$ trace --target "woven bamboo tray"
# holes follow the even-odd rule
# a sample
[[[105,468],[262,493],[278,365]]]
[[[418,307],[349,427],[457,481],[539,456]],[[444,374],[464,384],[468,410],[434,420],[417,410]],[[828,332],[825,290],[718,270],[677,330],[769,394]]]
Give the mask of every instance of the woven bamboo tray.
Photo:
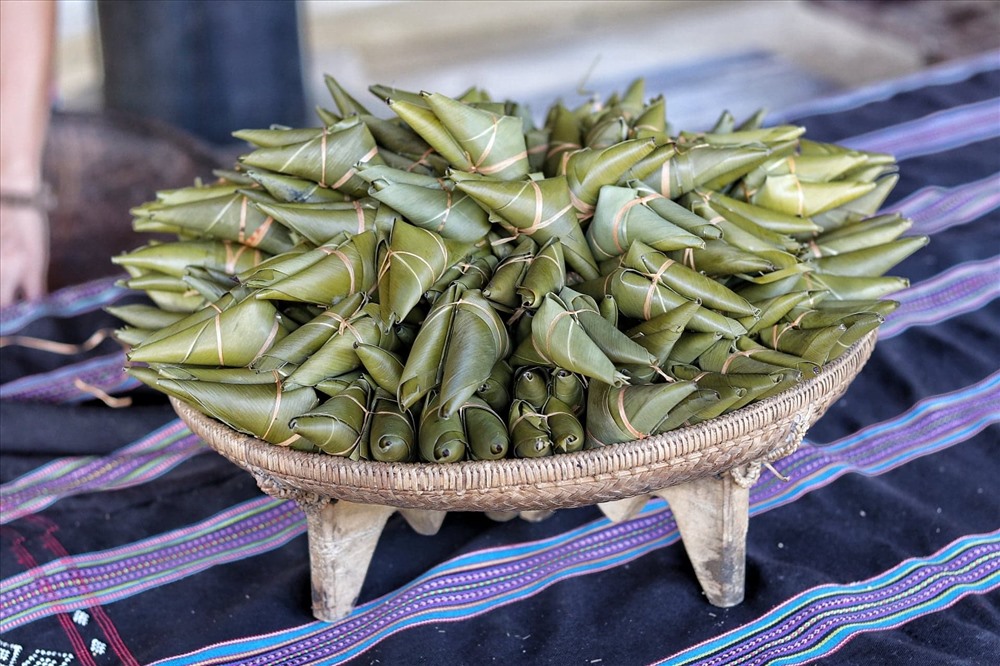
[[[273,496],[296,500],[305,510],[308,521],[315,617],[329,621],[343,616],[352,609],[378,538],[387,518],[398,509],[419,533],[434,534],[448,511],[482,511],[501,520],[517,515],[537,520],[557,509],[597,504],[611,520],[624,520],[639,511],[652,494],[668,499],[697,576],[711,604],[732,607],[743,600],[746,528],[748,520],[749,490],[763,466],[794,451],[809,428],[839,398],[870,357],[877,337],[873,331],[814,377],[778,395],[723,416],[643,440],[546,458],[464,462],[445,464],[362,461],[280,448],[236,431],[171,397],[171,401],[179,416],[216,451],[252,474],[263,491]]]

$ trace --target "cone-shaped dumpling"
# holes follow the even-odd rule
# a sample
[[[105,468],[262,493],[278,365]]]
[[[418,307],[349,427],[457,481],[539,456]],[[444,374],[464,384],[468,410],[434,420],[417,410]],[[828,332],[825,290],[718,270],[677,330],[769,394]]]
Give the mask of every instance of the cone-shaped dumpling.
[[[566,262],[571,268],[586,279],[592,279],[599,275],[595,261],[570,201],[570,192],[565,176],[540,180],[502,181],[472,178],[457,181],[456,188],[468,194],[499,218],[499,223],[514,235],[525,234],[531,236],[540,246],[553,238],[558,238],[562,244]]]

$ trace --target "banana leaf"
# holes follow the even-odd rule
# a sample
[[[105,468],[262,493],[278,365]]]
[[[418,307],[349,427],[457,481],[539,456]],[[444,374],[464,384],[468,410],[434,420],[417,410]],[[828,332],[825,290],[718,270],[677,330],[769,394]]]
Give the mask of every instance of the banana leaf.
[[[741,319],[741,323],[747,328],[748,334],[752,335],[757,333],[764,328],[776,324],[801,304],[810,298],[810,291],[800,291],[783,294],[752,303],[761,311],[758,319],[749,318]]]
[[[456,188],[468,194],[496,217],[496,221],[509,232],[515,236],[523,234],[530,236],[541,246],[554,237],[562,243],[567,265],[586,279],[593,279],[599,275],[595,261],[570,201],[570,192],[567,179],[562,177],[523,181],[502,181],[460,176],[453,173],[453,178],[461,178],[456,184]]]
[[[523,236],[518,241],[516,246],[498,265],[487,285],[482,290],[483,295],[491,301],[511,309],[517,308],[521,303],[521,298],[517,290],[528,270],[537,251],[537,245],[529,236]]]
[[[777,234],[786,234],[796,236],[808,236],[819,232],[822,229],[807,217],[803,217],[781,213],[727,196],[721,193],[701,188],[697,188],[692,194],[702,199],[710,206],[712,210],[721,213],[727,213],[726,218],[734,222],[741,222],[752,223],[753,227],[743,225],[744,229],[762,228]]]
[[[356,198],[364,197],[367,191],[367,183],[357,175],[355,167],[358,163],[380,164],[384,162],[379,155],[375,140],[365,124],[359,123],[338,131],[318,130],[313,138],[300,143],[272,148],[260,148],[241,158],[242,163],[250,167],[258,167],[276,172],[308,179]]]
[[[805,273],[773,285],[751,285],[740,289],[740,294],[752,302],[782,294],[803,291],[824,291],[829,292],[828,298],[848,301],[881,299],[909,286],[909,282],[906,278],[892,276],[872,277],[858,277]]]
[[[709,203],[692,192],[680,197],[679,202],[717,226],[722,232],[722,237],[728,244],[749,252],[756,253],[769,259],[779,267],[786,268],[795,264],[795,257],[790,253],[797,252],[801,247],[800,243],[790,236],[769,230],[740,215],[724,209],[719,211],[712,207]]]
[[[809,265],[816,273],[855,277],[874,277],[881,276],[896,265],[927,244],[930,239],[926,236],[909,236],[885,243],[834,255],[824,256],[809,261]]]
[[[447,415],[442,414],[441,406],[436,394],[432,392],[427,396],[421,416],[418,431],[418,444],[421,459],[428,462],[445,463],[455,462],[465,459],[468,446],[459,410]]]
[[[549,178],[565,172],[564,162],[572,152],[582,148],[582,137],[580,124],[576,116],[561,103],[557,103],[551,107],[547,116],[545,125],[549,133],[548,149],[545,155],[544,166],[544,174]]]
[[[333,397],[341,394],[354,382],[365,374],[360,370],[355,370],[336,377],[327,378],[317,383],[313,388],[319,392],[329,397]]]
[[[346,116],[364,114],[369,114],[366,108],[346,91],[332,76],[325,74],[324,81],[329,92],[342,116]]]
[[[894,241],[912,227],[912,221],[897,213],[872,217],[842,228],[819,235],[808,244],[808,251],[815,257],[828,256],[862,249]]]
[[[146,221],[174,226],[209,238],[232,241],[255,248],[270,254],[278,254],[292,248],[294,243],[287,229],[252,205],[249,198],[244,193],[237,192],[217,197],[159,207],[143,217],[136,217],[133,224],[138,232],[149,229]]]
[[[546,423],[548,427],[554,453],[572,453],[583,449],[585,442],[585,434],[583,426],[570,406],[553,397],[549,397],[544,406],[543,412],[546,418]]]
[[[550,436],[545,416],[525,401],[515,399],[510,406],[508,418],[508,428],[513,452],[516,458],[534,458],[552,455],[553,451],[553,443]]]
[[[526,401],[536,410],[541,410],[549,396],[548,385],[549,376],[544,368],[534,367],[526,367],[518,370],[515,374],[513,393],[514,399]]]
[[[458,284],[467,290],[474,289],[485,289],[491,280],[498,265],[499,261],[495,256],[489,254],[480,256],[469,256],[448,268],[439,280],[424,293],[424,298],[430,302],[435,300],[453,284]]]
[[[593,217],[587,229],[586,236],[594,257],[599,261],[625,254],[634,241],[642,241],[657,249],[665,251],[704,247],[704,240],[664,218],[646,204],[662,196],[655,193],[643,196],[638,191],[631,188],[612,186],[603,186],[600,191]]]
[[[487,213],[465,193],[453,191],[452,183],[433,178],[417,184],[412,177],[399,176],[406,173],[384,167],[360,170],[360,175],[370,183],[369,193],[372,197],[398,211],[413,225],[439,233],[442,237],[466,243],[474,243],[484,238],[491,228]]]
[[[654,281],[671,289],[689,300],[698,301],[706,307],[736,316],[755,316],[759,314],[759,310],[723,284],[687,267],[640,241],[635,241],[626,255],[623,263],[625,267],[633,269]]]
[[[388,98],[388,105],[407,125],[425,141],[453,167],[466,171],[471,171],[473,167],[471,160],[461,145],[429,107],[425,99],[418,95],[419,102],[409,98]]]
[[[876,214],[898,181],[898,175],[890,174],[874,182],[862,181],[872,188],[867,193],[845,202],[838,206],[813,216],[813,221],[825,231],[831,231],[847,225],[852,224]]]
[[[124,346],[137,346],[146,340],[156,330],[152,328],[142,328],[134,326],[124,326],[113,331],[112,335],[115,340]]]
[[[628,121],[623,115],[605,115],[595,122],[585,133],[583,139],[585,149],[601,150],[618,145],[627,140],[630,134],[630,129]]]
[[[269,256],[258,249],[230,241],[206,240],[197,241],[181,241],[151,244],[111,258],[113,263],[122,266],[129,266],[147,270],[151,270],[181,278],[189,266],[209,267],[230,274],[236,274],[252,268]]]
[[[587,220],[593,215],[602,187],[619,183],[634,165],[652,152],[656,142],[652,139],[632,139],[619,142],[604,148],[588,147],[568,154],[564,170],[570,192],[570,198],[580,220]],[[624,129],[627,135],[628,129],[625,124]]]
[[[424,94],[429,107],[445,128],[455,139],[468,158],[466,163],[452,164],[456,168],[481,174],[502,180],[518,180],[529,174],[526,143],[524,137],[522,119],[511,116],[498,115],[472,106],[438,93]]]
[[[693,364],[703,353],[724,338],[719,331],[709,333],[703,332],[683,331],[668,355],[668,359],[673,363]]]
[[[341,393],[330,398],[315,408],[302,410],[289,423],[289,427],[297,434],[311,442],[325,453],[355,459],[363,458],[364,443],[370,423],[370,413],[369,406],[373,390],[363,377],[354,381]]]
[[[603,298],[597,301],[598,309],[601,316],[613,326],[617,328],[619,321],[619,313],[616,301],[610,294],[606,294]]]
[[[641,181],[637,180],[628,180],[626,186],[634,190],[645,200],[645,204],[661,217],[676,226],[706,241],[722,239],[722,232],[718,227],[702,217],[664,196]]]
[[[699,306],[696,301],[689,301],[676,308],[669,310],[646,321],[641,322],[626,332],[629,337],[647,350],[653,356],[656,365],[661,365],[669,358],[671,351],[681,336],[687,324],[697,311]]]
[[[307,239],[315,245],[324,245],[342,233],[353,235],[374,230],[378,203],[369,198],[347,202],[299,203],[275,204],[257,203],[253,204],[260,210]]]
[[[679,381],[671,383],[624,386],[617,387],[598,381],[591,383],[588,393],[587,414],[587,434],[586,447],[590,448],[643,439],[654,433],[676,405],[699,387],[692,381]]]
[[[586,386],[582,377],[577,374],[561,368],[556,368],[550,374],[549,392],[550,396],[569,407],[574,415],[579,417],[584,414],[586,403]]]
[[[532,258],[523,277],[515,289],[516,293],[521,297],[521,307],[534,310],[539,307],[545,294],[559,291],[566,285],[566,273],[565,262],[562,243],[557,239],[553,238],[546,242]]]
[[[797,329],[789,325],[781,326],[777,325],[768,329],[762,330],[759,335],[761,343],[776,350],[799,356],[808,361],[821,365],[825,364],[837,342],[846,331],[847,327],[842,324],[815,329]]]
[[[680,307],[691,300],[681,295],[656,281],[652,281],[649,276],[630,269],[616,269],[598,285],[596,281],[577,285],[577,289],[592,296],[598,291],[611,294],[617,302],[620,312],[626,316],[647,321],[670,310]],[[721,332],[727,337],[733,337],[747,333],[745,327],[736,320],[714,311],[700,306],[686,326],[691,330],[705,332]]]
[[[816,183],[801,180],[794,174],[786,175],[769,175],[751,198],[752,203],[786,214],[810,217],[838,207],[869,193],[876,188],[874,184],[836,181],[832,182]]]
[[[495,460],[505,458],[510,446],[510,439],[505,421],[482,399],[472,397],[460,407],[460,413],[466,435],[467,447],[467,455],[470,460]]]
[[[848,322],[852,323],[857,317],[865,318],[870,314],[876,314],[884,319],[896,310],[900,305],[899,301],[885,300],[875,300],[855,301],[830,299],[824,300],[791,310],[788,314],[788,319],[801,328],[815,328]]]
[[[255,370],[261,372],[276,370],[282,371],[286,368],[295,369],[320,349],[334,334],[343,329],[363,304],[365,298],[360,294],[355,294],[326,310],[300,326],[275,344],[258,358],[252,365]]]
[[[371,409],[371,426],[369,434],[369,452],[373,460],[384,462],[415,462],[419,456],[416,431],[411,413],[401,409],[392,395],[376,390]]]
[[[348,240],[347,234],[341,234],[333,239],[324,248],[317,248],[309,241],[303,240],[290,250],[265,260],[251,269],[237,276],[238,280],[247,287],[255,290],[268,285],[289,276],[294,275],[327,256],[338,245]]]
[[[801,374],[791,368],[768,374],[725,374],[701,370],[689,365],[671,366],[671,372],[682,379],[693,381],[701,388],[713,390],[720,394],[720,401],[725,400],[724,411],[730,412],[790,388],[801,380]],[[709,413],[716,415],[717,409],[713,409]],[[731,389],[739,389],[734,396]]]
[[[398,345],[391,331],[386,333],[378,316],[377,306],[369,304],[346,318],[333,314],[329,319],[329,325],[334,327],[330,336],[320,347],[309,355],[289,376],[287,380],[288,385],[314,386],[325,379],[335,377],[362,367],[362,362],[356,347],[360,344],[374,345],[391,351]]]
[[[766,274],[776,271],[778,267],[772,262],[773,257],[766,257],[759,253],[753,253],[736,247],[722,240],[707,240],[704,248],[667,252],[667,256],[694,270],[710,276],[721,277],[740,275]]]
[[[507,360],[503,359],[497,362],[492,369],[489,377],[476,391],[475,395],[483,400],[495,411],[500,413],[509,406],[511,399],[510,387],[513,375],[513,370]]]
[[[335,247],[324,246],[316,250],[326,256],[305,268],[269,284],[258,291],[255,297],[260,300],[269,299],[330,305],[337,303],[353,294],[373,292],[377,282],[375,257],[376,249],[376,234],[370,230],[350,237]]]
[[[762,347],[748,338],[746,343],[738,345],[736,341],[720,340],[711,346],[697,358],[696,363],[702,370],[727,374],[768,374],[781,371],[782,368],[792,368],[811,377],[819,373],[819,365],[798,357]],[[736,340],[743,340],[746,336],[742,336]],[[767,356],[768,352],[774,355],[769,358]]]
[[[265,190],[277,201],[285,203],[324,203],[343,202],[348,198],[345,194],[327,188],[321,187],[319,183],[310,180],[273,172],[263,169],[247,169],[246,173],[249,178]]]
[[[155,384],[156,388],[193,405],[205,414],[222,422],[236,430],[280,446],[290,446],[298,437],[287,424],[295,415],[311,410],[319,400],[312,388],[284,389],[281,384],[273,381],[267,384],[235,384],[193,380],[158,379]],[[128,372],[134,375],[132,368]]]
[[[132,303],[123,305],[109,306],[103,308],[106,312],[118,318],[128,325],[137,328],[155,330],[171,325],[184,317],[183,313],[170,312],[146,303]]]
[[[410,409],[440,385],[442,370],[456,310],[455,302],[460,298],[460,287],[454,286],[444,292],[427,314],[413,343],[404,365],[397,393],[397,400],[403,409]]]
[[[655,360],[644,348],[634,342],[601,314],[595,299],[565,286],[558,294],[559,302],[582,326],[587,335],[614,364],[650,364]]]
[[[769,365],[789,368],[799,371],[805,379],[810,379],[821,372],[821,366],[815,362],[809,361],[798,356],[766,348],[747,336],[741,336],[735,340],[735,346],[739,353],[743,353]],[[728,372],[736,372],[732,363],[728,368]]]
[[[150,368],[154,369],[162,379],[166,379],[190,381],[201,381],[224,384],[239,384],[243,385],[266,384],[274,384],[282,382],[284,378],[278,372],[258,372],[252,369],[243,367],[231,367],[217,368],[201,366],[174,364],[150,364]]]
[[[375,345],[356,342],[353,347],[366,372],[381,389],[395,396],[398,390],[404,364],[399,354]]]
[[[655,435],[665,433],[683,426],[690,425],[698,419],[704,419],[706,414],[710,413],[722,399],[721,394],[715,390],[699,388],[691,393],[679,402],[670,412],[667,417],[657,427],[652,434]],[[727,403],[723,409],[732,403]]]
[[[491,305],[478,290],[459,290],[460,297],[455,303],[455,311],[443,361],[439,400],[444,414],[448,416],[473,396],[478,388],[488,380],[496,363],[510,354],[510,341],[505,326]]]
[[[626,382],[626,377],[616,369],[614,364],[601,349],[595,341],[591,339],[573,312],[568,311],[554,295],[548,294],[531,322],[532,335],[530,340],[547,364],[564,368],[573,372],[616,385]]]
[[[718,188],[738,179],[770,157],[772,153],[764,146],[717,147],[702,143],[689,146],[666,144],[656,148],[627,172],[625,179],[638,179],[668,199],[675,199],[684,194],[711,182]]]
[[[382,311],[382,319],[389,324],[402,321],[419,302],[423,294],[438,281],[452,264],[456,249],[448,245],[442,237],[434,232],[411,225],[398,219],[393,227],[386,257],[379,267],[378,293]]]
[[[735,387],[719,387],[716,391],[719,397],[718,401],[694,414],[688,419],[688,423],[693,425],[712,418],[715,418],[736,409],[738,405],[746,402],[749,391],[747,389]]]
[[[682,131],[677,138],[685,143],[705,143],[713,146],[736,147],[747,145],[758,144],[769,146],[796,140],[806,132],[804,127],[789,125],[781,125],[766,128],[742,129],[718,134],[710,133],[694,133]]]
[[[715,123],[709,131],[710,133],[717,134],[725,134],[735,131],[736,125],[736,120],[732,113],[728,110],[724,110],[719,116]]]
[[[669,140],[668,131],[669,126],[666,119],[666,102],[664,96],[660,95],[651,100],[639,113],[631,123],[631,137],[638,139],[651,138],[659,144],[664,143]]]
[[[131,362],[159,363],[183,363],[195,365],[223,366],[236,367],[249,365],[287,334],[286,328],[282,326],[281,316],[272,303],[247,298],[223,311],[212,307],[210,317],[175,333],[152,341],[148,340],[130,351],[128,357]]]

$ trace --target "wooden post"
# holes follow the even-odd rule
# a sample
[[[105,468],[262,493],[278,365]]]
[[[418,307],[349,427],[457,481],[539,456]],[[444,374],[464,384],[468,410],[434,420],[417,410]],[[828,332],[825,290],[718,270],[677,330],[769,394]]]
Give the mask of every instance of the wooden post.
[[[329,622],[342,618],[351,611],[362,587],[376,545],[387,520],[396,509],[388,506],[361,504],[340,501],[300,502],[307,518],[312,586],[312,611],[317,620]]]
[[[439,530],[447,514],[446,511],[422,509],[415,509],[403,508],[398,510],[412,529],[419,534],[428,536],[436,534]]]
[[[745,587],[745,559],[749,509],[749,486],[744,487],[736,482],[732,474],[727,472],[719,476],[706,477],[663,489],[655,493],[667,500],[677,522],[684,546],[700,583],[710,603],[720,607],[730,607],[743,602]]]
[[[618,500],[608,501],[599,503],[598,507],[603,514],[610,520],[615,523],[620,523],[633,517],[639,513],[644,507],[651,496],[645,494]]]

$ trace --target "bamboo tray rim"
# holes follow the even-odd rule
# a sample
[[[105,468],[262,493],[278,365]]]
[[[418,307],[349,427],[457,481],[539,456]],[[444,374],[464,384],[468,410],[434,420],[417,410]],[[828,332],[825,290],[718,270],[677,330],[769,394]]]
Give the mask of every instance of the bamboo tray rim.
[[[447,463],[399,463],[359,460],[282,448],[237,431],[173,397],[169,398],[177,414],[216,451],[255,475],[261,487],[271,494],[313,493],[317,496],[402,507],[460,510],[540,509],[583,505],[629,497],[704,476],[720,473],[762,458],[801,436],[845,390],[867,361],[874,348],[878,332],[873,330],[838,358],[824,366],[818,375],[781,393],[722,416],[640,440],[547,457]]]

